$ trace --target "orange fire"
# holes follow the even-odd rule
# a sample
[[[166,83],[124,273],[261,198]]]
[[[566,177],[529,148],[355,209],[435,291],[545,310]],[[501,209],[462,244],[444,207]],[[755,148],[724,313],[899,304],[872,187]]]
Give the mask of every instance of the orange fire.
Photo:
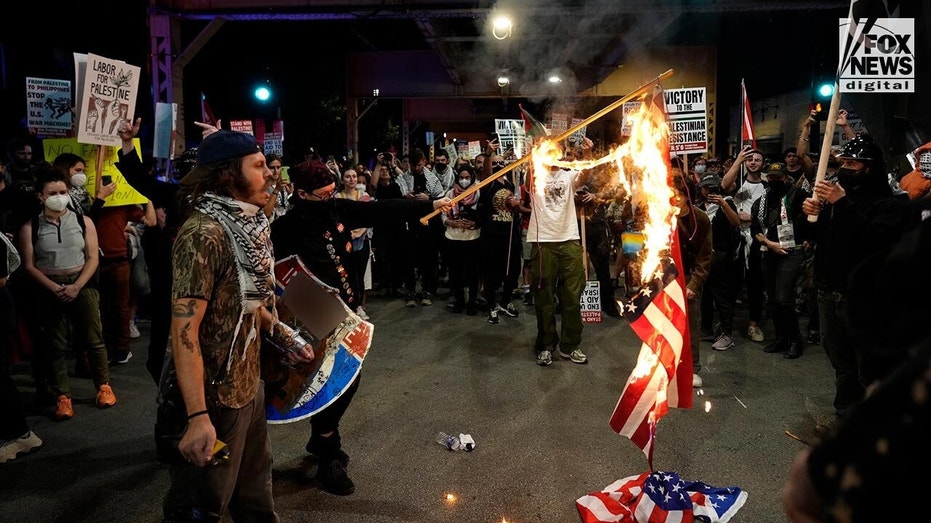
[[[631,136],[627,142],[598,159],[569,161],[564,159],[561,144],[548,140],[543,140],[534,146],[532,153],[533,173],[548,173],[551,167],[583,170],[606,164],[614,164],[612,185],[618,186],[629,200],[636,214],[643,217],[644,245],[638,256],[641,278],[644,284],[652,280],[661,269],[662,252],[668,249],[672,233],[675,228],[678,209],[672,202],[675,192],[668,182],[669,162],[669,129],[663,112],[649,103],[643,102],[638,109],[626,115],[631,126]],[[535,175],[533,188],[535,195],[542,199],[547,176]]]

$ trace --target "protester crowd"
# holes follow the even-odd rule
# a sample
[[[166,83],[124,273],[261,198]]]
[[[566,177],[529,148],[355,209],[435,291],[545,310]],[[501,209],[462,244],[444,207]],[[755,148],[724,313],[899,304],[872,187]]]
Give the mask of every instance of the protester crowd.
[[[624,239],[641,232],[642,218],[603,172],[554,168],[540,174],[521,168],[497,175],[517,158],[488,141],[477,158],[454,158],[439,147],[430,158],[418,147],[400,155],[389,149],[358,165],[310,150],[301,160],[265,153],[254,137],[204,124],[204,139],[177,160],[169,173],[157,173],[132,145],[142,122],[122,122],[118,168],[128,184],[149,200],[145,205],[107,206],[119,184],[97,177],[88,191],[85,159],[72,154],[37,162],[29,140],[9,141],[10,162],[0,176],[0,321],[1,464],[43,445],[26,423],[25,408],[10,374],[15,363],[29,360],[37,405],[61,422],[75,416],[68,379],[92,378],[99,409],[118,405],[119,385],[109,370],[132,361],[129,339],[138,336],[137,319],[151,320],[146,366],[162,396],[168,388],[181,395],[188,427],[177,447],[186,461],[172,465],[172,486],[165,503],[165,521],[194,521],[201,513],[274,520],[267,432],[261,422],[264,399],[258,371],[263,336],[274,338],[292,365],[307,364],[314,356],[300,332],[278,319],[272,263],[294,253],[360,317],[378,323],[378,310],[369,306],[370,295],[401,300],[407,308],[445,306],[451,314],[476,316],[476,328],[522,318],[516,299],[537,319],[536,363],[546,368],[558,357],[586,365],[580,302],[589,262],[600,285],[602,313],[611,318],[623,317],[618,301],[636,292],[636,250],[627,249]],[[873,384],[881,383],[914,353],[871,353],[853,317],[860,306],[851,279],[862,266],[890,252],[919,225],[931,181],[931,147],[918,150],[914,171],[900,178],[888,174],[882,148],[867,135],[855,136],[842,111],[836,124],[845,131],[845,146],[833,149],[822,176],[807,143],[813,116],[801,125],[797,145],[774,158],[748,145],[724,161],[716,157],[673,158],[670,179],[679,209],[678,232],[687,279],[694,387],[703,387],[701,350],[761,350],[791,360],[804,356],[806,346],[822,343],[835,373],[835,422],[825,434],[825,446],[848,418],[863,421],[858,411]],[[360,374],[340,399],[312,417],[307,452],[318,459],[317,484],[331,493],[346,495],[354,491],[338,428],[362,379]],[[564,160],[590,157],[596,144],[587,139],[580,144],[562,144]],[[230,468],[209,468],[218,440],[228,445]],[[816,493],[828,501],[851,500],[832,486]],[[544,198],[533,193],[533,176],[546,177]],[[736,326],[734,310],[745,306],[749,322]],[[437,304],[440,288],[449,289],[449,301]],[[816,476],[818,488],[830,483],[830,477]],[[912,335],[903,346],[921,341]]]

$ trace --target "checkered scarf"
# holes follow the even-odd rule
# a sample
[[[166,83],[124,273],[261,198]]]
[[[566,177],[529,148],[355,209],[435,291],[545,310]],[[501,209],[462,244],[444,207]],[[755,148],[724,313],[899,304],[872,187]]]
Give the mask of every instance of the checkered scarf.
[[[235,255],[241,292],[242,308],[231,346],[231,351],[235,346],[237,337],[244,317],[262,306],[274,291],[274,276],[272,272],[274,262],[269,223],[263,211],[257,206],[208,192],[202,195],[194,206],[196,210],[217,220],[226,231],[230,239]],[[259,333],[251,332],[244,345],[243,358],[245,358],[248,346]]]

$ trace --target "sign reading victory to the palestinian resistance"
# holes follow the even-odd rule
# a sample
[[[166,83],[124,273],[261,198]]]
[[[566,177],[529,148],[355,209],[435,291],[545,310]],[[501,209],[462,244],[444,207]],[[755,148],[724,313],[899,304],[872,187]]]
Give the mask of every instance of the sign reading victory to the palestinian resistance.
[[[26,77],[27,120],[29,129],[42,136],[65,136],[72,128],[72,113],[71,109],[72,87],[71,82],[67,80],[50,79]]]
[[[314,347],[315,358],[312,362],[302,365],[289,365],[284,363],[280,354],[273,350],[263,352],[262,375],[266,388],[266,416],[269,424],[289,423],[307,418],[318,412],[339,398],[357,377],[371,344],[374,326],[353,313],[340,298],[337,290],[317,279],[295,254],[275,263],[276,293],[279,297],[278,305],[279,319],[299,331]]]
[[[78,141],[84,143],[119,147],[122,142],[118,134],[120,122],[133,120],[139,81],[140,68],[121,61],[107,58],[89,53],[83,78],[78,78],[84,87],[80,91],[81,98],[75,101],[79,108]]]
[[[495,131],[498,137],[498,141],[499,145],[498,152],[503,155],[507,155],[509,150],[512,151],[514,156],[519,158],[525,154],[525,137],[526,133],[523,121],[519,119],[495,119]]]
[[[669,89],[663,91],[670,133],[669,144],[671,153],[703,153],[708,151],[706,87],[697,87],[695,88]]]

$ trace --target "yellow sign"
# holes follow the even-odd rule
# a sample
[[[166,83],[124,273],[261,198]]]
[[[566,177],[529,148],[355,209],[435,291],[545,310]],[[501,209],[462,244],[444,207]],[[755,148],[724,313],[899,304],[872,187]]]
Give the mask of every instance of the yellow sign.
[[[96,177],[98,173],[97,161],[99,145],[79,143],[76,138],[49,138],[42,141],[45,158],[52,163],[58,155],[65,153],[73,153],[85,160],[85,173],[87,177],[85,188],[92,198],[96,193]],[[103,176],[110,176],[117,185],[115,192],[106,199],[105,207],[112,207],[147,203],[148,199],[132,187],[124,178],[116,166],[118,159],[118,147],[104,146],[103,166],[99,173]],[[138,137],[134,142],[134,147],[141,157],[141,145]]]

